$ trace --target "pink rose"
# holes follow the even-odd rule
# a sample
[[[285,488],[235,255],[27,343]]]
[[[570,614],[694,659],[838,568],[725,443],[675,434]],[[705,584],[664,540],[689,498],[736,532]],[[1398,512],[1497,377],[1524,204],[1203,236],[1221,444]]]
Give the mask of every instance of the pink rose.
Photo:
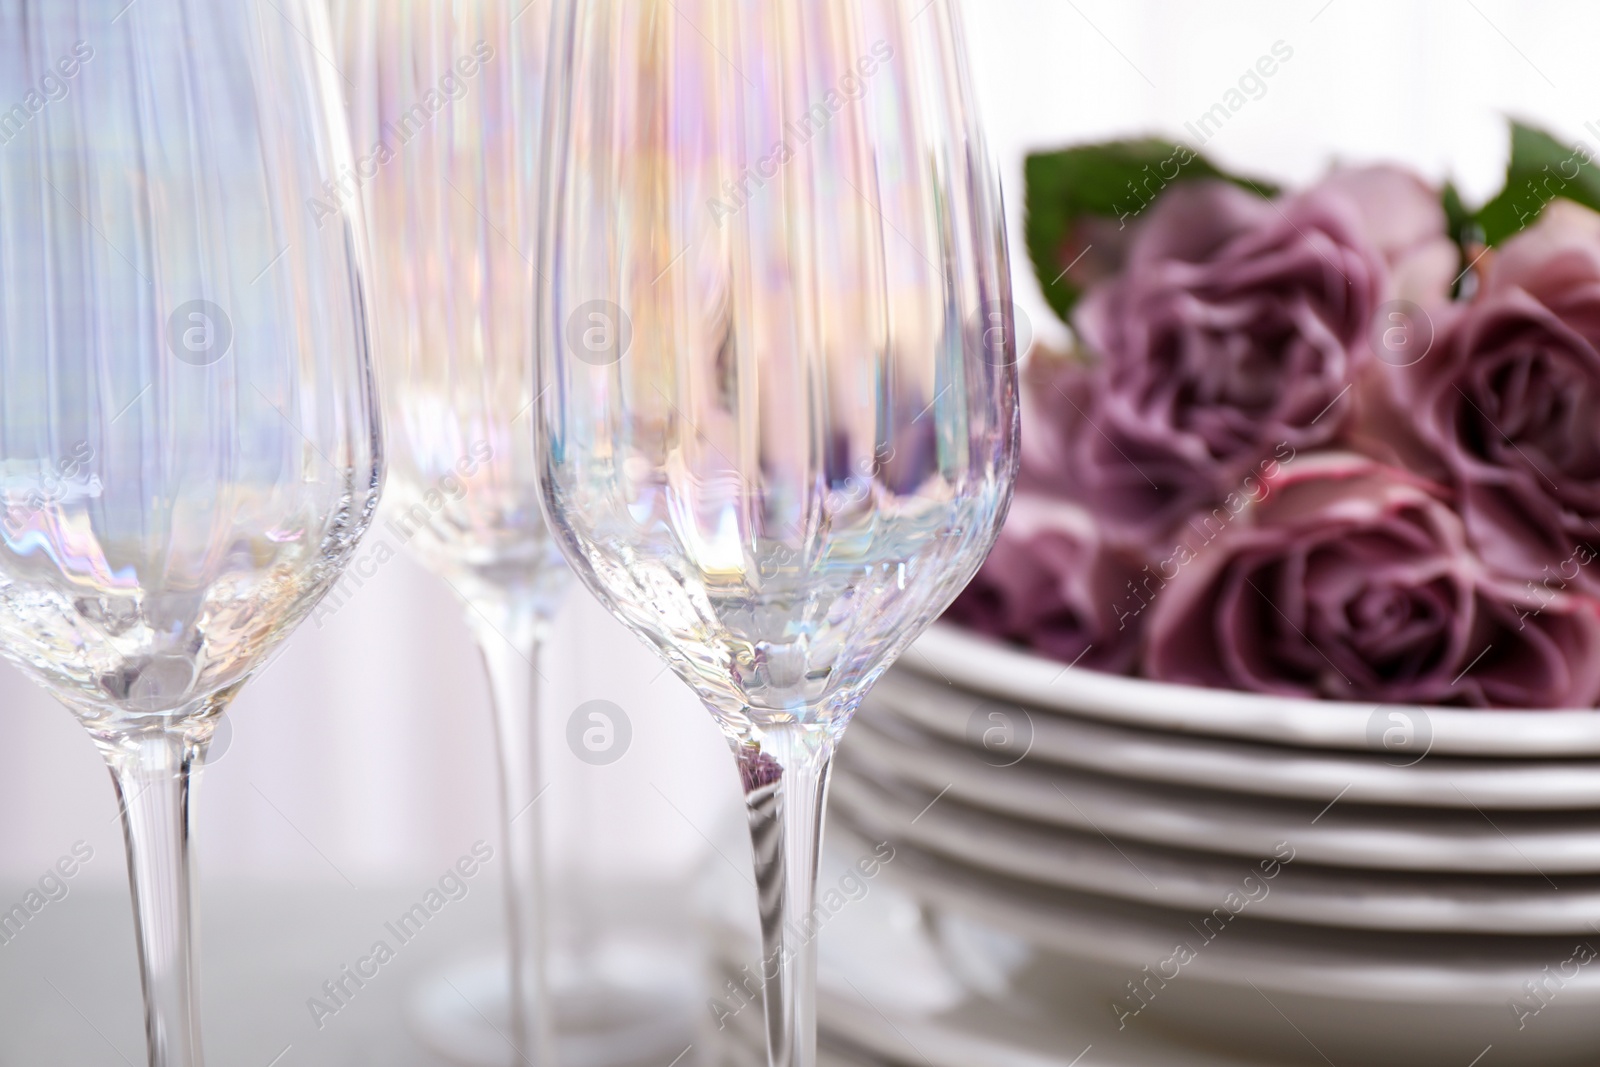
[[[1494,574],[1470,551],[1460,518],[1441,498],[1439,489],[1409,474],[1350,453],[1301,457],[1272,484],[1272,491],[1178,570],[1153,601],[1147,631],[1146,674],[1161,680],[1292,696],[1403,703],[1444,703],[1516,707],[1591,707],[1600,696],[1600,607],[1587,598],[1550,590],[1538,594]]]
[[[1380,302],[1402,291],[1433,299],[1447,291],[1454,257],[1437,197],[1413,178],[1390,168],[1337,172],[1312,190],[1280,201],[1266,201],[1225,182],[1193,181],[1171,187],[1140,222],[1121,274],[1087,293],[1077,313],[1077,331],[1100,363],[1091,372],[1071,368],[1040,391],[1035,407],[1045,417],[1024,456],[1042,483],[1052,482],[1090,507],[1121,537],[1145,544],[1190,511],[1233,491],[1243,477],[1279,448],[1300,452],[1336,440],[1350,422],[1356,373],[1368,356],[1371,320]]]
[[[1600,593],[1600,574],[1590,565],[1600,548],[1600,331],[1600,215],[1564,199],[1550,203],[1540,221],[1493,253],[1480,291],[1470,305],[1443,325],[1433,352],[1412,367],[1389,372],[1397,407],[1413,414],[1415,435],[1431,452],[1457,490],[1466,525],[1479,554],[1495,569],[1541,587]]]
[[[1114,606],[1128,594],[1128,585],[1138,570],[1138,564],[1103,543],[1089,514],[1074,505],[1019,491],[997,544],[977,576],[947,612],[947,619],[972,630],[1033,648],[1059,661],[1115,672],[1128,672],[1136,659],[1139,630],[1137,617],[1120,617]]]

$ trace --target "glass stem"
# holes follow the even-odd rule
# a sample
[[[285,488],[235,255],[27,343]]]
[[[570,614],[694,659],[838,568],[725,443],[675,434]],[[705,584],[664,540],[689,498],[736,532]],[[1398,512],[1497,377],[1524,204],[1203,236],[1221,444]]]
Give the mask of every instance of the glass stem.
[[[763,942],[761,977],[764,997],[769,1067],[817,1067],[816,985],[817,963],[815,901],[824,812],[834,745],[832,736],[820,728],[792,725],[765,730],[759,745],[744,745],[737,751],[752,840]]]
[[[535,1067],[553,1067],[555,1060],[555,1029],[547,982],[546,909],[543,864],[543,820],[537,804],[544,788],[540,756],[537,661],[540,649],[536,620],[531,618],[504,630],[480,625],[478,637],[491,685],[500,783],[502,844],[510,958],[512,1036],[520,1061]]]
[[[196,996],[190,846],[190,790],[192,771],[202,757],[203,745],[179,731],[151,731],[102,744],[117,789],[128,858],[143,988],[150,1067],[203,1067]]]

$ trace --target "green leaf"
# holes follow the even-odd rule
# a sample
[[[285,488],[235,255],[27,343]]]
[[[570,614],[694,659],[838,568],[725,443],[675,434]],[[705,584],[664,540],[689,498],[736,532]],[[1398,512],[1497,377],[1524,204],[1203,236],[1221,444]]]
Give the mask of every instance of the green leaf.
[[[1442,191],[1442,201],[1447,221],[1448,234],[1456,244],[1464,248],[1477,240],[1481,240],[1481,233],[1476,217],[1466,206],[1454,182],[1447,182]]]
[[[1026,162],[1026,233],[1030,256],[1047,300],[1063,321],[1070,321],[1071,310],[1082,294],[1084,282],[1115,269],[1132,228],[1126,226],[1173,183],[1197,178],[1222,178],[1265,197],[1275,195],[1278,189],[1269,183],[1228,175],[1188,147],[1153,138],[1088,145],[1029,156]]]
[[[1545,131],[1520,123],[1512,125],[1512,146],[1505,189],[1478,212],[1477,221],[1489,246],[1498,245],[1536,220],[1547,203],[1556,198],[1568,199],[1600,211],[1600,167],[1590,160],[1587,150],[1563,144]]]

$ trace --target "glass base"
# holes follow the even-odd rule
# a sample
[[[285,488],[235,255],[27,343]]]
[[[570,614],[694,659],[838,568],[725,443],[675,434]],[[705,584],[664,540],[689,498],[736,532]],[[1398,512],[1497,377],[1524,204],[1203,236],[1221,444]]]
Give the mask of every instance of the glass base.
[[[689,955],[678,948],[635,940],[612,940],[588,948],[579,959],[576,953],[559,953],[551,960],[550,987],[558,1019],[557,1065],[536,1064],[531,1067],[658,1067],[671,1062],[695,1041],[694,1025],[698,977]],[[463,1067],[529,1067],[511,1044],[508,966],[504,952],[490,951],[451,964],[421,984],[411,998],[411,1024],[420,1040],[436,1053]]]

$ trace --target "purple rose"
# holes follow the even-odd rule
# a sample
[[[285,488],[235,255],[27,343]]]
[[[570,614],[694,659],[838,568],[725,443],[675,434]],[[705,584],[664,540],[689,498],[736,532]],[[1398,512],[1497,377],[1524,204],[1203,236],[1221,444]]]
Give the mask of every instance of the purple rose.
[[[1383,257],[1390,275],[1389,297],[1408,300],[1429,308],[1447,301],[1459,271],[1460,250],[1448,234],[1440,192],[1406,171],[1389,165],[1334,170],[1318,185],[1321,193],[1347,198],[1360,212],[1362,232]]]
[[[1133,560],[1104,544],[1088,514],[1074,505],[1023,492],[1017,495],[996,546],[976,577],[947,612],[946,618],[969,629],[1033,648],[1059,661],[1121,673],[1130,670],[1137,656],[1138,618],[1120,617],[1114,606],[1124,598],[1139,567]]]
[[[1459,494],[1459,504],[1476,550],[1490,565],[1533,586],[1600,593],[1600,570],[1589,565],[1600,551],[1600,311],[1600,216],[1569,201],[1554,201],[1537,224],[1493,252],[1481,289],[1471,304],[1442,326],[1432,353],[1413,366],[1388,372],[1398,407],[1413,413],[1415,435],[1435,456]]]
[[[1428,482],[1351,453],[1302,457],[1284,470],[1270,492],[1179,570],[1152,603],[1147,633],[1146,673],[1155,679],[1292,696],[1387,702],[1547,708],[1592,706],[1600,696],[1600,606],[1588,598],[1549,589],[1538,595],[1493,573],[1470,551],[1461,520]]]
[[[1024,451],[1041,483],[1053,483],[1093,509],[1120,537],[1146,544],[1194,508],[1230,492],[1262,459],[1281,447],[1299,452],[1335,441],[1351,420],[1355,374],[1368,355],[1371,319],[1381,301],[1402,291],[1422,295],[1445,292],[1454,260],[1437,196],[1402,171],[1378,168],[1338,172],[1306,193],[1272,202],[1220,181],[1187,181],[1168,190],[1138,225],[1122,273],[1087,293],[1077,313],[1077,332],[1100,363],[1091,371],[1070,367],[1041,390],[1035,406],[1045,420]]]

